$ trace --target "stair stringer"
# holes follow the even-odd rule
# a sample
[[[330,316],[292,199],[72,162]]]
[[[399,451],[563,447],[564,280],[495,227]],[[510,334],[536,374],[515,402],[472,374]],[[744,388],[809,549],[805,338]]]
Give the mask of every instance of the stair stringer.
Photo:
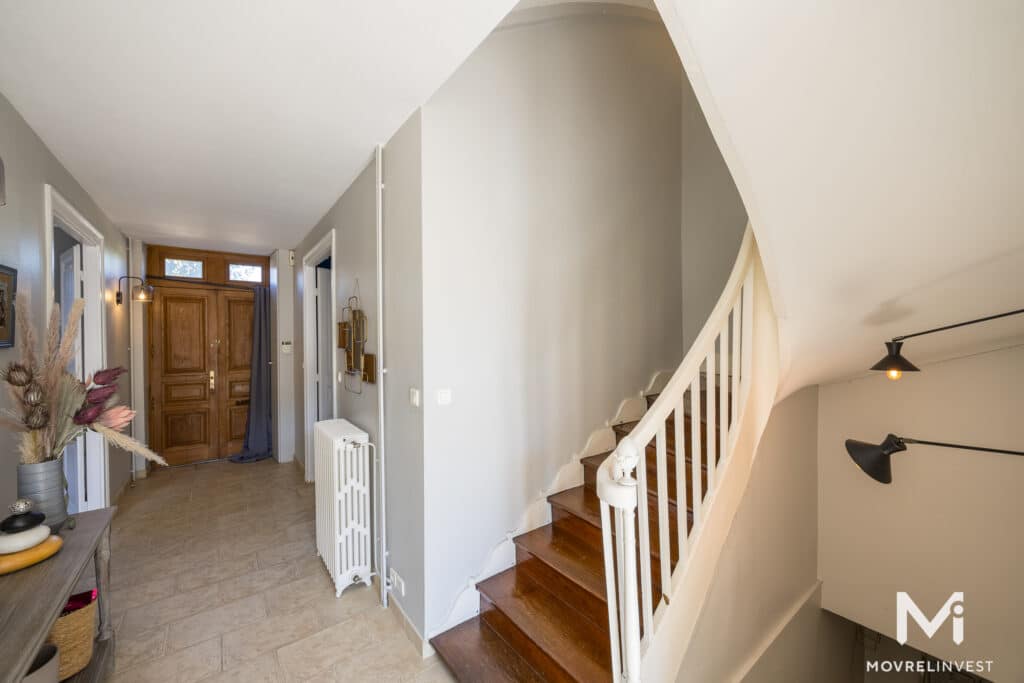
[[[591,432],[582,451],[574,454],[558,471],[547,488],[538,492],[537,496],[526,508],[515,529],[509,531],[490,551],[479,573],[469,577],[442,624],[427,634],[427,640],[454,627],[479,614],[480,599],[476,584],[515,565],[515,551],[514,538],[551,522],[551,513],[547,498],[551,495],[583,484],[583,470],[581,459],[613,450],[616,446],[615,425],[639,420],[647,410],[646,396],[660,391],[671,377],[671,371],[656,371],[645,388],[621,401],[613,418],[600,427]]]
[[[687,561],[682,571],[673,572],[670,602],[659,607],[654,616],[655,631],[643,654],[641,681],[677,680],[681,664],[691,641],[718,566],[718,562],[740,503],[746,492],[757,451],[772,409],[779,398],[780,363],[777,320],[759,259],[754,268],[755,303],[752,318],[754,327],[751,364],[752,374],[737,420],[738,427],[729,458],[719,469],[719,485],[704,504],[704,521],[698,532],[691,535]]]

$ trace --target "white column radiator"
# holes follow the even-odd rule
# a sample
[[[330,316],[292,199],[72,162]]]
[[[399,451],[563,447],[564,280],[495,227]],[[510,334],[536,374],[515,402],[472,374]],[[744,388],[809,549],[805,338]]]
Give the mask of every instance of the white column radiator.
[[[373,461],[367,433],[343,419],[333,419],[316,423],[314,438],[315,460],[316,534],[317,551],[323,560],[334,582],[337,596],[347,587],[358,582],[371,583],[373,559],[371,492],[373,473]]]

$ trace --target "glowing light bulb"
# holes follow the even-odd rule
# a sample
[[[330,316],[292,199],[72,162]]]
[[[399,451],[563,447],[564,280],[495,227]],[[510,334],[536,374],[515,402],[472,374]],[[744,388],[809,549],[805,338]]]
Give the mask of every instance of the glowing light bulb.
[[[886,375],[890,380],[894,381],[899,380],[902,376],[902,371],[894,368],[887,370]]]

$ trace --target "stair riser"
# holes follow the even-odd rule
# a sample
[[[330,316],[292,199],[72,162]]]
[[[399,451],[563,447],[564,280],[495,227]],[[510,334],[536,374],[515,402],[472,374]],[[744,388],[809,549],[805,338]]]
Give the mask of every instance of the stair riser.
[[[544,564],[543,560],[522,548],[516,547],[516,563],[523,566],[529,575],[547,588],[553,598],[559,600],[571,608],[575,609],[601,629],[607,632],[607,606],[604,592],[599,597],[584,589],[569,578],[561,573],[556,569],[545,564],[552,571],[546,572],[541,576],[539,572],[535,574],[530,572],[531,561]]]
[[[494,604],[482,593],[480,598],[481,610],[481,617],[487,625],[491,628],[513,648],[526,662],[546,680],[555,683],[576,683],[573,677],[552,657],[541,648]]]
[[[597,535],[601,534],[600,520],[591,520],[576,516],[573,512],[556,505],[551,505],[552,515],[552,523],[558,528],[564,519],[583,519],[595,528]],[[657,563],[660,559],[658,523],[656,508],[649,508],[649,531],[651,542],[652,560]],[[673,567],[678,560],[678,545],[676,516],[678,514],[674,505],[670,505],[669,512],[669,536],[671,552],[670,559]],[[688,514],[688,532],[692,527],[692,514]],[[637,525],[640,520],[637,516]]]

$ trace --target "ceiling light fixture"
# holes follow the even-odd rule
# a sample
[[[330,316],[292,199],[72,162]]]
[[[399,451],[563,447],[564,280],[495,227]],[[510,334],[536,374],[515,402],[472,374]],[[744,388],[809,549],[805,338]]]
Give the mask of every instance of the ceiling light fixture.
[[[885,343],[887,355],[869,369],[876,371],[884,371],[890,380],[899,380],[905,372],[916,372],[920,369],[904,357],[901,352],[904,340],[912,338],[1010,316],[1024,313],[1024,309],[1016,310],[943,326],[907,335],[898,336]]]
[[[881,444],[873,444],[848,438],[845,443],[846,449],[853,460],[865,473],[880,483],[888,484],[892,482],[891,463],[891,454],[907,450],[907,444],[917,444],[986,452],[1024,456],[1024,451],[1017,451],[948,443],[914,439],[889,434]]]
[[[132,286],[131,291],[131,300],[135,302],[144,303],[151,303],[154,293],[154,286],[145,283],[141,278],[133,276],[121,276],[118,282],[118,289],[115,299],[117,305],[121,305],[123,302],[122,281],[126,280],[138,280],[140,284]]]

